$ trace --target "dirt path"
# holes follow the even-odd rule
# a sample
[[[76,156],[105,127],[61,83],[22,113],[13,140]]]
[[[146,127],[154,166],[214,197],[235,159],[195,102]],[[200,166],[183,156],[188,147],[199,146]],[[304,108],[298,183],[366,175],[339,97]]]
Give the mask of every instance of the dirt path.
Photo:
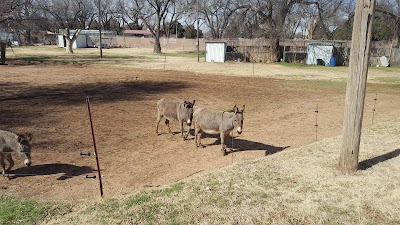
[[[295,148],[316,141],[315,125],[316,117],[315,109],[318,103],[318,139],[339,135],[341,131],[345,88],[345,83],[330,84],[324,81],[280,80],[269,78],[234,77],[202,75],[185,72],[165,72],[141,70],[130,68],[88,66],[32,65],[34,66],[2,67],[0,78],[0,128],[21,132],[31,132],[34,136],[32,157],[34,165],[29,168],[22,167],[20,160],[15,156],[16,165],[11,173],[20,174],[10,180],[4,179],[0,184],[1,193],[41,199],[71,200],[99,198],[98,180],[84,178],[88,174],[96,174],[95,158],[81,156],[80,151],[93,152],[92,140],[86,106],[85,97],[90,96],[96,139],[103,177],[105,198],[112,197],[168,184],[193,175],[247,160],[263,157],[283,151],[291,151]],[[196,107],[205,107],[227,110],[236,105],[246,105],[243,135],[234,134],[233,146],[237,151],[224,157],[219,153],[220,146],[216,136],[207,136],[203,141],[208,147],[200,149],[196,148],[192,136],[186,141],[182,141],[179,135],[169,135],[165,126],[161,124],[162,135],[157,136],[155,130],[157,99],[164,98],[196,100]],[[392,107],[400,101],[400,89],[389,85],[379,84],[370,84],[366,99],[364,124],[365,128],[371,125],[375,92],[380,93],[374,122],[380,122],[399,117],[400,108]],[[172,130],[179,131],[177,122],[172,122]]]

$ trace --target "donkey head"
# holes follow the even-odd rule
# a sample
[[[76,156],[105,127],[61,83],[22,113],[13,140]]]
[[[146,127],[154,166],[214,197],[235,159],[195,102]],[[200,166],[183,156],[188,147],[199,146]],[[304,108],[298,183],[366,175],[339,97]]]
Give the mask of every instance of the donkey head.
[[[26,166],[30,166],[31,164],[31,147],[29,143],[32,139],[32,135],[30,134],[24,135],[22,134],[18,134],[19,151],[20,155],[24,160],[24,163]]]
[[[243,105],[243,109],[241,110],[235,105],[232,111],[236,114],[235,115],[233,118],[233,126],[237,128],[238,135],[242,133],[243,124],[243,120],[244,120],[243,114],[245,107],[245,105]]]
[[[195,100],[193,100],[193,102],[188,101],[184,101],[183,105],[184,107],[184,111],[185,117],[187,121],[186,121],[189,126],[191,125],[191,123],[193,116],[193,107],[195,103]]]

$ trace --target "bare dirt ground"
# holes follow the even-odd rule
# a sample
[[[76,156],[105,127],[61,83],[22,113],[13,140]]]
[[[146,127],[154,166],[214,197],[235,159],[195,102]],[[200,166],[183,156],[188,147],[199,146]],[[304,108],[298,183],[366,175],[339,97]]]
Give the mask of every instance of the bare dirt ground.
[[[97,174],[95,157],[80,156],[80,152],[93,152],[92,140],[85,96],[90,96],[99,160],[103,177],[104,197],[109,198],[169,184],[191,176],[242,161],[265,157],[280,151],[291,151],[297,147],[341,133],[345,91],[345,82],[312,81],[249,77],[237,77],[197,74],[189,72],[168,71],[164,72],[122,67],[38,64],[34,65],[11,65],[0,67],[0,128],[20,132],[29,132],[33,134],[32,151],[33,165],[29,168],[23,167],[21,160],[14,154],[16,164],[11,172],[12,179],[1,179],[0,193],[39,199],[66,200],[99,199],[98,179],[85,179],[86,175]],[[156,103],[161,97],[179,100],[196,100],[196,107],[229,110],[235,105],[246,105],[244,127],[242,135],[234,134],[233,147],[236,151],[225,156],[221,155],[217,136],[207,135],[203,140],[206,148],[196,149],[192,134],[186,142],[181,139],[179,134],[169,135],[165,125],[161,124],[162,135],[158,136],[155,131],[156,113]],[[371,126],[375,94],[379,92],[374,119],[375,123],[397,118],[400,114],[400,90],[399,85],[373,83],[368,85],[364,116],[364,127]],[[279,73],[291,75],[291,68],[279,67]],[[177,122],[171,122],[172,131],[180,131]],[[316,138],[316,118],[318,122],[318,133]],[[317,118],[315,112],[317,105],[319,113]]]

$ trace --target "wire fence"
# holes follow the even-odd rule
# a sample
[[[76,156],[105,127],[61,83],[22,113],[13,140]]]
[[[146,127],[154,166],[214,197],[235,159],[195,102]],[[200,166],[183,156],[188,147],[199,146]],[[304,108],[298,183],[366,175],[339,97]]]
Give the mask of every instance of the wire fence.
[[[93,174],[94,170],[90,171],[85,171],[78,174],[83,176],[83,178],[88,179],[99,179],[99,187],[101,198],[104,195],[103,190],[103,186],[102,181],[104,177],[101,173],[99,159],[97,152],[95,136],[93,129],[93,122],[91,116],[91,112],[89,99],[87,96],[87,101],[88,113],[90,121],[93,140],[94,152],[86,151],[80,152],[79,155],[83,157],[96,157],[97,175]],[[315,114],[315,122],[312,124],[315,128],[315,141],[318,141],[319,136],[318,135],[319,129],[321,129],[319,125],[319,121],[320,117],[327,114],[320,115],[320,109],[321,103],[317,102],[315,109],[313,111]],[[15,173],[7,173],[5,176],[10,180],[14,179],[18,177],[40,176],[47,175],[52,175],[48,173],[29,173],[23,172],[19,173],[13,172]],[[231,154],[231,163],[234,164],[234,153],[241,151],[240,146],[235,148],[234,143],[234,133],[232,129],[231,136],[231,146],[229,154]],[[374,120],[376,116],[377,108],[378,93],[375,93],[375,97],[372,99],[373,103],[372,114],[372,124],[374,124]],[[77,154],[79,153],[73,152],[33,152],[33,154]],[[58,180],[65,180],[65,179],[77,177],[77,175],[72,175],[65,173],[59,177]],[[266,149],[266,155],[268,155]],[[196,172],[197,173],[203,170]]]

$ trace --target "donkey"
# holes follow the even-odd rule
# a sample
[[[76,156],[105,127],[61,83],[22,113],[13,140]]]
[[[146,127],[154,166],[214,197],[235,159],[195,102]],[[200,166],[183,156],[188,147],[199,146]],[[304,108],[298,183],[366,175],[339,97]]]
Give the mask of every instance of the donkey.
[[[201,133],[204,132],[210,134],[220,134],[222,149],[221,149],[224,156],[227,154],[225,144],[225,140],[229,133],[231,131],[235,128],[237,128],[237,133],[242,134],[243,122],[244,119],[243,114],[245,107],[243,104],[243,109],[239,110],[235,105],[232,111],[216,111],[203,108],[196,109],[193,116],[194,125],[195,133],[195,141],[196,147],[204,147],[201,143]]]
[[[31,134],[26,135],[18,134],[13,133],[8,131],[0,130],[0,166],[2,170],[2,175],[6,177],[6,171],[10,171],[13,166],[14,166],[14,162],[11,156],[12,152],[18,153],[24,160],[24,164],[29,167],[31,164],[31,147],[29,143],[32,138]],[[6,170],[5,166],[5,159],[8,163],[8,166]]]
[[[160,135],[158,131],[159,124],[162,118],[165,117],[165,123],[168,127],[169,133],[173,134],[169,125],[169,120],[178,120],[181,127],[181,137],[185,140],[187,139],[190,129],[193,116],[193,107],[195,103],[195,99],[193,102],[188,101],[180,102],[169,100],[163,98],[158,101],[157,105],[158,113],[156,127],[156,131],[158,135]],[[184,136],[184,129],[183,125],[185,121],[187,125],[187,131]]]

